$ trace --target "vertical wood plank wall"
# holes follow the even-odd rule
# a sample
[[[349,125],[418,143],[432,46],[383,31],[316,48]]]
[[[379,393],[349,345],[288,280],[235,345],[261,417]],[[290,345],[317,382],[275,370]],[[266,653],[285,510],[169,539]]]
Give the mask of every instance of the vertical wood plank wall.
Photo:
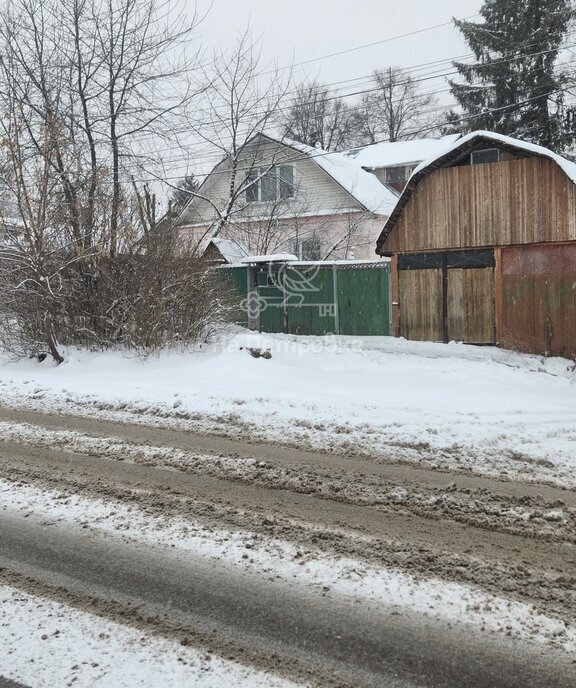
[[[401,335],[408,339],[424,341],[444,341],[443,324],[443,311],[442,304],[443,300],[442,269],[428,269],[426,270],[404,270],[399,272],[400,309]]]
[[[562,242],[576,240],[576,187],[555,162],[542,156],[503,161],[499,163],[442,168],[434,171],[420,182],[381,249],[383,253],[390,253],[512,245],[542,242]]]
[[[495,263],[494,272],[494,297],[495,319],[495,335],[496,343],[500,342],[502,335],[501,327],[503,319],[502,308],[502,251],[499,247],[494,249],[494,259]]]
[[[453,340],[479,344],[495,344],[494,270],[490,267],[482,269],[449,269],[447,273],[447,289],[448,339]]]
[[[399,285],[398,256],[396,255],[391,258],[391,292],[392,310],[391,315],[392,335],[396,337],[400,337],[401,322],[399,300],[400,300]]]
[[[576,354],[576,244],[559,245],[539,245],[502,248],[502,281],[501,318],[498,326],[499,344],[504,347],[532,353],[545,353],[573,358]]]
[[[531,353],[547,353],[576,359],[576,185],[555,161],[542,156],[503,160],[499,163],[440,168],[421,180],[381,248],[382,253],[392,255],[488,248],[494,248],[494,270],[448,270],[446,288],[449,338],[481,342],[495,341],[501,346]],[[442,341],[442,284],[440,270],[398,270],[398,261],[394,257],[392,267],[393,300],[399,302],[393,332],[409,338]]]

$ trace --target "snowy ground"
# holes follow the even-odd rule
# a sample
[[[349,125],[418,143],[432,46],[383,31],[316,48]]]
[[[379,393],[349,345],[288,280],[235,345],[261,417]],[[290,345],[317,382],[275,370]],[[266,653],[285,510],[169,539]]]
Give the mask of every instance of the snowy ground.
[[[319,550],[302,552],[296,544],[276,538],[263,538],[254,533],[208,529],[190,520],[155,518],[135,507],[109,500],[95,500],[0,480],[0,502],[5,512],[24,514],[49,526],[61,522],[70,522],[106,535],[144,542],[151,547],[161,547],[167,551],[175,547],[196,559],[200,557],[234,566],[240,569],[315,588],[331,595],[345,595],[397,608],[399,612],[410,610],[455,623],[465,620],[467,624],[520,639],[558,646],[570,653],[576,652],[576,627],[536,612],[532,606],[485,593],[466,585],[429,578],[419,579],[407,573],[386,568],[369,566],[356,560],[332,556]],[[0,676],[2,672],[2,656],[0,652]],[[247,685],[260,685],[256,679]],[[116,629],[122,640],[124,631]]]
[[[6,586],[0,586],[0,676],[20,682],[32,688],[61,688],[68,685],[77,688],[155,688],[159,686],[170,688],[189,686],[196,688],[220,688],[224,686],[236,686],[246,688],[295,688],[295,684],[217,657],[209,653],[156,637],[152,637],[136,630]]]
[[[41,410],[85,414],[227,433],[343,451],[361,451],[493,474],[506,474],[527,479],[547,479],[563,485],[576,485],[576,375],[574,363],[563,359],[549,359],[490,348],[412,342],[384,337],[299,337],[280,335],[233,334],[194,353],[165,355],[144,361],[111,353],[68,352],[67,361],[59,367],[27,361],[7,362],[0,368],[0,403],[17,407],[28,406]],[[271,360],[249,356],[247,346],[270,348]]]
[[[197,351],[142,360],[113,353],[68,352],[65,363],[57,367],[48,362],[6,361],[0,366],[0,405],[107,418],[138,424],[167,426],[322,449],[396,459],[527,480],[547,480],[566,487],[576,487],[576,375],[574,363],[563,359],[544,359],[496,349],[409,342],[388,338],[262,336],[234,332]],[[467,623],[500,634],[576,653],[576,626],[528,603],[486,592],[474,586],[364,562],[293,541],[239,529],[214,528],[184,517],[160,518],[126,500],[97,498],[15,480],[9,472],[0,483],[0,509],[51,524],[71,522],[107,537],[143,541],[151,547],[177,548],[181,552],[313,589],[324,595],[345,596],[429,615],[450,623]],[[220,685],[287,687],[291,684],[195,649],[157,638],[44,599],[0,586],[0,674],[34,687],[58,688],[63,685],[116,687],[193,685],[202,688]],[[149,465],[192,466],[211,475],[216,460],[220,473],[250,478],[260,464],[251,458],[206,455],[168,446],[152,446],[19,422],[0,421],[0,439],[25,446],[48,447]],[[547,518],[542,536],[566,537],[570,508],[537,503]],[[535,514],[535,501],[519,507],[511,502],[520,523]],[[271,359],[251,357],[249,348],[270,349]],[[375,482],[373,489],[406,491]],[[424,490],[421,500],[438,499]],[[276,468],[287,479],[291,478],[282,467]]]

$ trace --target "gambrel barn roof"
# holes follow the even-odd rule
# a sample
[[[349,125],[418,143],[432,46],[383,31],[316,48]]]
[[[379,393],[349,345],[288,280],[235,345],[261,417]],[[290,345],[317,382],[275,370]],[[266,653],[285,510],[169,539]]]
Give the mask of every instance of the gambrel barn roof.
[[[378,239],[376,252],[379,253],[383,244],[396,224],[402,212],[421,181],[435,170],[448,165],[454,165],[469,155],[471,151],[480,147],[492,147],[496,145],[502,149],[531,156],[548,158],[557,164],[572,182],[576,185],[576,164],[544,147],[492,132],[479,130],[466,135],[449,145],[441,152],[423,162],[414,170],[387,221]]]

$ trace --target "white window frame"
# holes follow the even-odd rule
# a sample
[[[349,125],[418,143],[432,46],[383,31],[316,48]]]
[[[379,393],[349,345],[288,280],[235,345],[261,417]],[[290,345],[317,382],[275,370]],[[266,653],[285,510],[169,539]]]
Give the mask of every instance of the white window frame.
[[[249,186],[246,190],[246,203],[271,203],[290,198],[294,196],[294,169],[292,165],[275,165],[273,166],[264,166],[254,167],[249,173],[247,179]],[[271,181],[275,186],[274,197],[264,198],[263,188],[265,183]]]

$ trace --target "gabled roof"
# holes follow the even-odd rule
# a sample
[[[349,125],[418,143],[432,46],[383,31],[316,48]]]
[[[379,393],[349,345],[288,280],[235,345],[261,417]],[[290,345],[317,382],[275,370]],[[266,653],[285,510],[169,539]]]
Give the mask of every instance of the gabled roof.
[[[364,170],[361,165],[342,153],[331,153],[295,141],[284,139],[267,134],[258,133],[245,143],[243,147],[247,147],[262,138],[294,150],[296,154],[295,159],[300,158],[304,155],[308,158],[360,204],[362,208],[371,213],[383,215],[388,215],[394,207],[398,199],[398,193],[381,183],[374,175]],[[184,207],[176,219],[176,225],[198,196],[192,196],[190,200]],[[211,172],[204,179],[198,190],[199,194],[210,177]],[[211,171],[215,170],[226,160],[225,156]],[[290,159],[277,161],[290,163]]]
[[[346,151],[342,154],[347,156],[366,169],[373,169],[418,163],[433,157],[441,152],[450,144],[460,138],[462,134],[452,134],[439,138],[426,138],[407,141],[389,142],[383,142],[355,148]]]
[[[269,139],[304,154],[326,173],[363,206],[368,211],[377,214],[388,215],[396,204],[398,197],[396,192],[383,184],[372,174],[364,170],[360,164],[344,153],[332,153],[294,141],[283,139],[276,139],[268,135],[262,135]]]
[[[558,155],[544,147],[507,136],[483,130],[479,130],[468,134],[448,145],[434,156],[424,161],[414,170],[405,187],[396,205],[385,224],[383,229],[377,241],[377,253],[395,225],[401,213],[421,180],[435,170],[462,157],[474,149],[479,145],[490,146],[497,144],[502,147],[517,151],[521,151],[532,155],[545,157],[555,162],[569,178],[572,182],[576,184],[576,164]]]
[[[203,252],[205,252],[212,243],[223,256],[227,263],[232,264],[240,263],[249,253],[247,249],[239,243],[233,240],[219,237],[215,237],[208,240]]]

